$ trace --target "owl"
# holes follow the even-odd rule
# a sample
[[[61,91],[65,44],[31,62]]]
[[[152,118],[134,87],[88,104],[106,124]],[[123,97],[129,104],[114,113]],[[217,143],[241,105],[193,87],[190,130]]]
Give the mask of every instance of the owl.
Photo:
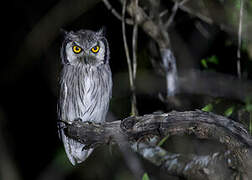
[[[58,107],[58,116],[61,121],[70,123],[76,120],[80,120],[86,122],[103,123],[107,113],[112,92],[112,77],[109,62],[109,47],[107,39],[105,38],[103,30],[96,31],[86,30],[81,30],[74,32],[72,31],[68,32],[64,32],[64,40],[61,47],[61,58],[63,66],[60,78],[60,87]],[[82,162],[90,155],[93,150],[92,148],[88,149],[85,148],[85,144],[82,144],[68,137],[64,134],[64,124],[60,123],[59,132],[67,155],[71,163],[74,165]]]

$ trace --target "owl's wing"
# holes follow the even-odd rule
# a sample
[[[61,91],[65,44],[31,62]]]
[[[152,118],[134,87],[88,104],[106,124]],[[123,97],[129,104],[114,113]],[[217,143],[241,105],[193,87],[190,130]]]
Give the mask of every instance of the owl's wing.
[[[67,137],[64,132],[64,129],[65,125],[63,122],[59,122],[58,125],[58,130],[60,138],[62,141],[64,145],[65,150],[68,158],[73,165],[83,162],[91,153],[94,150],[92,149],[84,150],[84,145],[72,139]],[[69,123],[68,119],[63,119],[67,117],[64,110],[66,105],[67,105],[67,101],[66,103],[67,97],[68,89],[65,83],[63,82],[61,85],[59,98],[58,107],[58,116],[61,121],[65,121]]]
[[[63,82],[62,81],[59,94],[58,109],[58,115],[59,119],[63,120],[64,122],[64,119],[61,119],[65,116],[64,115],[63,113],[64,113],[63,109],[65,108],[66,104],[66,98],[68,91],[67,85]]]
[[[66,87],[65,83],[61,83],[60,85],[59,98],[57,105],[57,111],[58,119],[61,121],[65,121],[67,120],[63,119],[63,109],[65,105],[67,90],[67,85]],[[62,131],[60,130],[64,129],[65,125],[63,122],[59,122],[57,123],[58,129],[58,134],[60,139],[62,140]]]
[[[87,149],[89,150],[84,150],[84,145],[72,139],[67,137],[64,133],[62,129],[61,131],[61,135],[65,150],[68,158],[73,165],[80,163],[86,160],[87,157],[92,153],[93,149],[94,148]]]

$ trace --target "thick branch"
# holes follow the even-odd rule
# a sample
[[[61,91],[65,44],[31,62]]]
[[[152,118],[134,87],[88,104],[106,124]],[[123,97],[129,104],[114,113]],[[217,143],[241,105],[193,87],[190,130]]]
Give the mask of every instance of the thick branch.
[[[167,97],[170,96],[174,96],[176,92],[177,86],[177,77],[176,60],[171,50],[171,46],[168,33],[165,27],[162,23],[151,20],[148,16],[140,6],[136,6],[133,1],[127,6],[127,10],[130,15],[135,21],[145,32],[148,35],[158,44],[163,64],[166,74],[166,86],[167,84],[166,93]]]
[[[203,155],[199,156],[191,154],[189,155],[173,153],[170,153],[158,146],[149,146],[141,142],[138,146],[133,146],[134,150],[138,152],[146,159],[147,159],[157,166],[173,175],[185,177],[186,179],[199,180],[205,179],[212,180],[230,180],[230,174],[233,174],[232,170],[228,166],[234,163],[235,161],[232,156],[230,152],[224,153],[214,153],[210,155]],[[230,164],[226,163],[230,160]]]
[[[160,161],[160,149],[155,149],[158,147],[152,147],[150,148],[155,148],[153,156],[146,156],[142,148],[136,148],[134,149],[145,158],[157,165],[161,165],[168,173],[185,177],[211,177],[209,176],[220,172],[220,168],[216,168],[216,164],[220,164],[224,167],[228,174],[231,170],[230,168],[238,172],[248,172],[250,168],[245,160],[251,158],[250,151],[252,140],[250,135],[242,125],[225,117],[197,110],[198,111],[176,112],[175,111],[165,114],[152,114],[143,116],[126,118],[122,121],[116,121],[99,125],[90,123],[85,123],[77,121],[67,125],[65,131],[68,136],[92,147],[96,147],[97,145],[112,142],[123,144],[128,141],[134,144],[140,139],[149,135],[165,136],[194,134],[198,139],[211,139],[219,142],[225,145],[228,151],[225,153],[218,153],[214,155],[202,156],[193,155],[189,156],[169,153],[163,150],[161,161]],[[153,158],[162,162],[161,164],[156,161],[153,162]],[[177,163],[173,164],[171,162],[176,159]],[[218,174],[220,178],[223,175]]]
[[[150,19],[144,11],[140,6],[135,6],[133,2],[131,2],[127,7],[127,11],[130,15],[131,17],[135,19],[136,23],[140,25],[141,27],[145,32],[148,35],[157,42],[160,48],[163,49],[161,48],[167,49],[165,48],[170,48],[170,41],[167,33],[165,29],[166,28],[161,28],[160,26]]]

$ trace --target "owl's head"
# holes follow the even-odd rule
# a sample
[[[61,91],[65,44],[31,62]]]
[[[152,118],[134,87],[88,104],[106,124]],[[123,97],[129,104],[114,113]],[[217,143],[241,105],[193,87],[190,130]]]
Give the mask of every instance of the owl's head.
[[[92,66],[97,66],[108,63],[109,57],[109,48],[108,43],[104,35],[104,30],[102,29],[98,31],[97,32],[89,30],[80,30],[76,32],[71,31],[69,32],[64,31],[64,36],[65,34],[64,40],[62,44],[61,51],[61,56],[62,62],[63,64],[72,65],[76,65],[80,64]]]

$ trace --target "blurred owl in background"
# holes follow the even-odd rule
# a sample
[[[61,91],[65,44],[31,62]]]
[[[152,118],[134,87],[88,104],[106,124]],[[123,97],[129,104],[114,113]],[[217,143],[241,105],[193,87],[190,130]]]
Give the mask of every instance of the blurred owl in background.
[[[76,120],[80,120],[84,122],[104,123],[106,117],[112,92],[112,77],[109,62],[109,46],[106,38],[105,38],[103,30],[97,31],[97,32],[89,30],[80,30],[76,32],[71,31],[65,33],[64,41],[63,41],[61,49],[61,58],[63,66],[60,78],[60,90],[58,106],[58,116],[60,120],[70,123]],[[64,123],[60,122],[59,127],[60,135],[64,145],[66,153],[70,161],[74,165],[83,162],[91,153],[93,149],[84,149],[85,145],[67,137],[64,133]]]

